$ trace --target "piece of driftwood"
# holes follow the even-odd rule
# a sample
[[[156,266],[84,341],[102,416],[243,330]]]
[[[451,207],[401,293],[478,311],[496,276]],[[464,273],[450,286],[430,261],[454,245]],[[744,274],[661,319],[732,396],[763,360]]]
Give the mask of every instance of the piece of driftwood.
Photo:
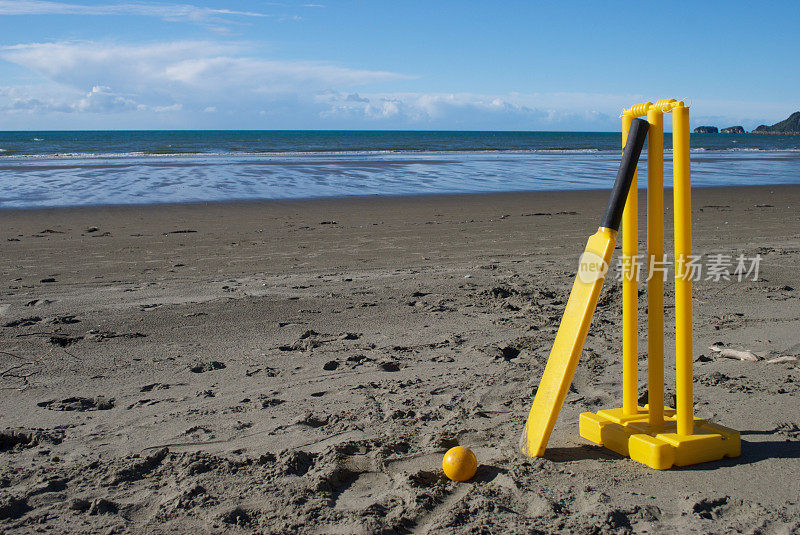
[[[770,364],[777,363],[796,362],[800,359],[796,356],[782,356],[770,359],[769,359],[764,362],[768,363],[772,363]]]
[[[761,360],[757,355],[750,351],[744,350],[737,350],[716,346],[709,346],[710,350],[717,353],[722,357],[745,361],[755,362]]]

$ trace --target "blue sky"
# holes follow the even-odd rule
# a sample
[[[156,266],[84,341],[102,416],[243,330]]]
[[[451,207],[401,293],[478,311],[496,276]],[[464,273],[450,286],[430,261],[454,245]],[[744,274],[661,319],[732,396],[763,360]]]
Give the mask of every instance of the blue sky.
[[[800,109],[800,2],[602,2],[342,1],[272,2],[225,0],[194,2],[0,0],[0,129],[442,129],[465,130],[617,130],[620,108],[633,103],[671,97],[685,99],[692,105],[692,123],[718,126],[772,124]]]

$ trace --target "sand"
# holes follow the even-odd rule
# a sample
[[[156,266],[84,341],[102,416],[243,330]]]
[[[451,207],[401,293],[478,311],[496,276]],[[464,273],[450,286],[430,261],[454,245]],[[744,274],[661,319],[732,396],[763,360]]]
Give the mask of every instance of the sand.
[[[692,197],[696,253],[762,256],[759,282],[699,281],[695,287],[695,413],[743,432],[741,457],[659,472],[586,442],[577,435],[577,414],[620,405],[620,283],[608,277],[578,370],[544,459],[527,459],[516,446],[568,295],[578,257],[604,210],[607,192],[536,193],[0,211],[0,265],[4,282],[0,305],[0,531],[67,533],[403,533],[700,532],[787,533],[800,531],[800,370],[796,361],[766,363],[768,358],[800,356],[800,215],[800,187],[697,189]],[[447,482],[440,469],[442,454],[456,443],[473,448],[480,463],[477,476],[468,483]],[[671,286],[667,284],[667,404],[674,392]],[[755,352],[758,363],[727,359],[709,345]],[[640,326],[640,389],[646,389],[645,325]]]

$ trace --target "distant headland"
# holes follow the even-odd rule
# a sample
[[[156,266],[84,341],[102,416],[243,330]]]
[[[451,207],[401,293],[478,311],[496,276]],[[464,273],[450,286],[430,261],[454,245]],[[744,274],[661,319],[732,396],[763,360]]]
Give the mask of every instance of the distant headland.
[[[750,133],[759,134],[789,134],[800,135],[800,111],[799,111],[792,114],[785,120],[770,126],[760,125]]]
[[[750,132],[751,134],[772,135],[800,135],[800,111],[791,114],[787,119],[770,126],[764,125],[760,125]],[[719,129],[714,126],[698,126],[692,132],[703,134],[708,133],[739,134],[746,133],[745,129],[741,126],[735,126]]]
[[[734,126],[730,127],[724,128],[720,130],[720,133],[727,134],[742,134],[746,133],[745,129],[741,126]]]

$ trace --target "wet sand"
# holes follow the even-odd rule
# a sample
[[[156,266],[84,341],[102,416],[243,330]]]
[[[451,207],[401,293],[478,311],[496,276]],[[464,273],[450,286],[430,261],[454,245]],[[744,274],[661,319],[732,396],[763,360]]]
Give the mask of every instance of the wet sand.
[[[544,459],[527,459],[516,445],[573,281],[577,259],[605,209],[607,192],[564,192],[0,211],[0,264],[4,284],[0,302],[0,530],[8,532],[151,533],[323,533],[746,532],[784,533],[800,530],[800,370],[796,361],[769,363],[769,359],[800,356],[800,214],[800,186],[698,189],[692,194],[696,254],[761,257],[759,281],[698,281],[695,286],[695,414],[743,432],[741,457],[659,473],[587,442],[577,435],[577,414],[621,404],[620,282],[608,277],[580,364]],[[439,463],[445,450],[456,443],[475,449],[481,468],[469,484],[443,480]],[[672,289],[666,284],[666,402],[674,394]],[[707,348],[714,344],[755,352],[758,363],[725,359]],[[640,325],[640,392],[646,388],[646,325]],[[667,192],[667,251],[671,246],[671,203]]]

